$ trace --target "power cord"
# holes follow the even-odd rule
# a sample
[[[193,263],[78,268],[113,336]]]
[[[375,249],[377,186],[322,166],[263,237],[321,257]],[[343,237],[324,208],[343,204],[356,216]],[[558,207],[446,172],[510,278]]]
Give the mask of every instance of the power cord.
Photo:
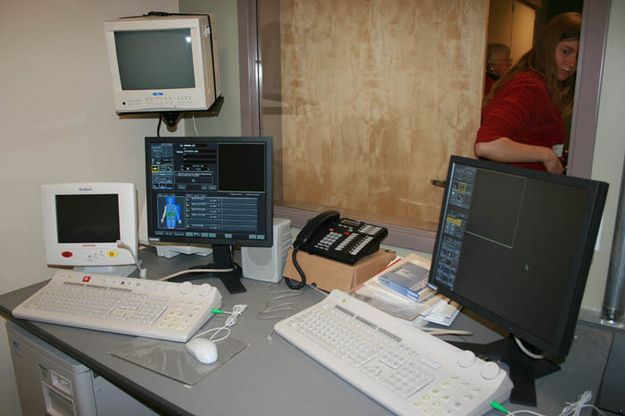
[[[146,279],[147,277],[147,268],[141,268],[140,264],[131,247],[119,240],[116,241],[116,246],[121,249],[123,249],[129,252],[139,271],[140,277],[142,279]]]
[[[293,297],[301,296],[302,292],[297,290],[285,289],[281,288],[282,284],[278,282],[267,287],[266,291],[272,295],[276,295],[267,301],[264,308],[257,313],[257,318],[262,320],[271,319],[280,319],[287,318],[295,312],[295,303],[281,300]],[[282,302],[275,303],[275,302],[280,301]]]
[[[235,270],[234,268],[226,268],[224,269],[188,269],[181,271],[162,277],[161,277],[156,280],[168,280],[178,276],[190,273],[224,273],[231,272]]]
[[[577,416],[581,415],[582,410],[586,408],[591,408],[598,412],[600,415],[607,416],[607,415],[595,406],[588,403],[592,397],[592,393],[589,391],[585,391],[578,399],[576,402],[566,402],[566,406],[562,410],[558,416]],[[521,414],[528,414],[536,416],[544,416],[546,415],[529,410],[522,409],[511,412],[498,402],[493,401],[489,404],[492,408],[510,416]]]
[[[524,354],[533,359],[538,360],[545,358],[546,354],[542,353],[535,353],[529,350],[524,344],[521,339],[520,339],[515,336],[514,337],[515,342],[519,348]]]

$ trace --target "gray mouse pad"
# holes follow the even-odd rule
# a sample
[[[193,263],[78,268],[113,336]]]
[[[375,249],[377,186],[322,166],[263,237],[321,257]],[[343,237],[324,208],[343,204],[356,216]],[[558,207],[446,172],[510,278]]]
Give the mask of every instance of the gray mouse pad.
[[[248,346],[241,341],[232,338],[228,338],[217,343],[218,359],[214,364],[202,364],[190,355],[186,348],[185,343],[141,338],[137,338],[130,343],[110,352],[112,355],[188,385],[194,385]]]

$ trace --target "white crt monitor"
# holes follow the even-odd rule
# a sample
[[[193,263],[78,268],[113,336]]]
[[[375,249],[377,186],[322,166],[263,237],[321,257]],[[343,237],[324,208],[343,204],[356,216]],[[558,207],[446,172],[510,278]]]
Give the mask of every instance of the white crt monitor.
[[[47,263],[51,265],[97,267],[136,264],[129,250],[117,246],[118,240],[130,248],[136,257],[138,247],[135,185],[131,183],[65,183],[61,184],[42,185],[42,203],[43,231]]]
[[[118,113],[180,111],[196,111],[207,110],[221,94],[215,23],[213,15],[190,15],[148,16],[125,18],[104,23],[105,39],[113,81],[115,108]]]

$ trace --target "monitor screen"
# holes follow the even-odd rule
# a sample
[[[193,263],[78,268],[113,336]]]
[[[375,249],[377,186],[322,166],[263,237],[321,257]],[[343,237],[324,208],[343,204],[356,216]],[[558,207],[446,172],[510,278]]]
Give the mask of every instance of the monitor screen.
[[[272,143],[270,137],[157,137],[146,139],[146,183],[148,226],[148,239],[152,241],[212,245],[214,261],[229,265],[229,260],[219,256],[231,256],[233,246],[271,247],[273,220],[272,189]]]
[[[76,194],[74,195],[55,195],[58,242],[63,244],[74,243],[94,243],[115,242],[120,239],[118,194],[100,194],[94,195]]]
[[[121,85],[123,90],[145,90],[183,88],[195,88],[195,83],[190,28],[177,29],[116,31],[114,35]]]
[[[595,181],[523,169],[503,164],[457,157],[451,157],[429,281],[439,292],[502,327],[513,335],[553,357],[565,357],[571,344],[607,191],[607,184]]]

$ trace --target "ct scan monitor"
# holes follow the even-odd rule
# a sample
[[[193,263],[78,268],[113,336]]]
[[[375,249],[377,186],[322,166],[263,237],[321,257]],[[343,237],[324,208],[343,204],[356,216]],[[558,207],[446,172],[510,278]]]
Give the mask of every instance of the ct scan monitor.
[[[455,344],[462,348],[503,361],[510,367],[510,375],[514,385],[511,401],[535,405],[534,379],[557,369],[555,362],[562,361],[569,351],[585,286],[608,187],[606,183],[514,167],[509,165],[451,156],[429,280],[430,286],[507,331],[511,336],[489,345]],[[544,355],[546,359],[535,359]]]
[[[246,291],[240,282],[241,270],[232,257],[235,246],[271,247],[273,218],[272,201],[272,142],[270,137],[149,137],[145,139],[146,163],[146,186],[148,229],[148,240],[156,242],[173,242],[213,246],[213,264],[200,267],[225,270],[215,275],[221,279],[231,293]],[[206,275],[189,274],[183,279],[206,277]]]

